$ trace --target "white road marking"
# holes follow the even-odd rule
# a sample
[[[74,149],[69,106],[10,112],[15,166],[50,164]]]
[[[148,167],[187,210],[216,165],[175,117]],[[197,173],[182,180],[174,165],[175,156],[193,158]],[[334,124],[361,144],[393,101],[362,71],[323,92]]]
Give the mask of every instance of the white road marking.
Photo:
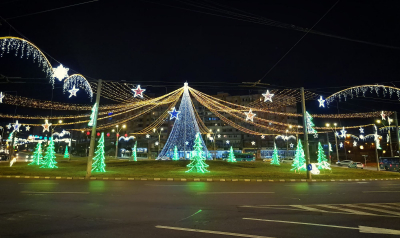
[[[273,194],[276,192],[198,192],[200,193],[196,193],[199,194]]]
[[[344,206],[356,208],[367,210],[376,211],[378,212],[390,214],[400,216],[400,213],[399,212],[389,211],[385,210],[381,208],[375,208],[363,206],[362,207],[359,205],[345,204]]]
[[[305,206],[303,205],[289,205],[292,207],[303,209],[308,211],[319,212],[327,212],[327,211],[314,208]]]
[[[355,210],[346,208],[332,206],[330,205],[316,205],[318,206],[332,209],[337,210],[343,211],[354,214],[361,215],[376,215],[374,214],[373,214],[365,212]]]
[[[383,228],[367,227],[363,226],[359,226],[359,232],[362,233],[367,233],[382,234],[399,235],[400,235],[400,231],[399,230],[387,229]]]
[[[147,186],[191,186],[189,187],[196,186],[203,186],[201,185],[192,185],[188,184],[180,185],[159,185],[153,184],[155,185],[151,184],[144,184]]]
[[[358,230],[358,228],[353,227],[337,226],[333,225],[317,224],[312,223],[294,222],[290,221],[274,220],[261,219],[253,218],[244,218],[242,219],[249,220],[261,221],[272,222],[284,223],[297,224],[305,225],[318,226],[329,227],[338,228],[351,229]]]
[[[17,183],[20,184],[41,184],[39,185],[48,184],[60,184],[58,183]]]
[[[370,204],[368,205],[372,205],[374,206],[383,208],[387,209],[391,209],[400,210],[400,207],[397,207],[392,205],[392,206],[384,204]]]
[[[25,191],[21,191],[21,193],[37,194],[89,194],[89,192],[39,192]]]
[[[399,193],[400,191],[363,191],[363,193]]]
[[[173,230],[186,231],[202,233],[215,234],[223,235],[240,237],[257,238],[273,238],[271,237],[261,236],[245,234],[235,233],[227,232],[215,231],[207,230],[193,229],[176,227],[164,226],[157,225],[156,228],[167,229]]]

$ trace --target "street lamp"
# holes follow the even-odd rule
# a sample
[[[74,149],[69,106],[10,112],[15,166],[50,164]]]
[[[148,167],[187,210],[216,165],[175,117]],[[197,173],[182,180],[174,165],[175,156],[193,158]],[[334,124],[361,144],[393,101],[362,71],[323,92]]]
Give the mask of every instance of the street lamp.
[[[160,140],[161,134],[163,130],[163,129],[161,126],[159,130],[156,130],[156,128],[153,128],[153,132],[158,134],[158,143],[155,144],[158,145],[158,156],[160,152],[160,143],[161,145]]]
[[[334,129],[331,130],[335,133],[334,134],[336,149],[336,155],[338,163],[340,161],[339,158],[338,145],[336,133],[336,129],[337,123],[333,123]],[[326,127],[329,127],[330,129],[330,124],[328,123],[326,123]],[[328,152],[329,150],[329,135],[328,137]],[[330,157],[330,161],[332,164],[332,161]]]
[[[116,129],[112,129],[112,132],[116,132],[116,140],[115,147],[116,145],[115,150],[115,159],[117,159],[118,151],[118,140],[119,134],[121,130],[126,128],[126,125],[124,125],[119,129],[118,130],[119,126],[120,125],[116,125]]]

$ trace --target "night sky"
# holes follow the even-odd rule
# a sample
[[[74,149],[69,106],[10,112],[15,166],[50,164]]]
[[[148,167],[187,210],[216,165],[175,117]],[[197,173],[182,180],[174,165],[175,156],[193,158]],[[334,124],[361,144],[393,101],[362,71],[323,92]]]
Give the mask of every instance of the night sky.
[[[70,74],[78,72],[92,79],[123,80],[152,85],[165,86],[171,91],[181,86],[186,80],[192,86],[208,94],[223,91],[233,93],[249,93],[248,88],[240,88],[233,84],[231,89],[227,83],[256,82],[306,33],[252,22],[211,15],[220,13],[210,10],[214,3],[222,4],[226,10],[244,11],[247,18],[253,15],[310,29],[328,10],[337,1],[249,0],[244,1],[224,0],[207,1],[171,0],[145,0],[141,1],[103,0],[34,15],[25,15],[84,2],[86,0],[1,0],[0,5],[0,16],[4,18],[28,39],[52,57],[71,69]],[[271,88],[298,87],[303,86],[325,96],[345,86],[399,81],[400,69],[399,65],[400,48],[394,49],[343,40],[309,33],[261,82],[271,84]],[[389,46],[400,47],[399,1],[361,1],[341,1],[312,29],[320,32]],[[19,59],[10,62],[7,57],[0,60],[0,75],[39,78],[44,76],[42,72]],[[22,36],[1,20],[0,35]],[[31,96],[33,85],[18,85],[20,95]],[[148,92],[163,93],[163,89],[148,86]],[[392,102],[383,104],[386,110],[398,104],[395,98]],[[17,85],[3,84],[9,90]],[[208,82],[213,84],[214,88],[205,87]],[[204,8],[197,8],[197,4],[206,4]],[[55,60],[49,59],[54,66],[58,65]],[[38,79],[33,82],[48,82]],[[201,11],[211,14],[194,12]]]

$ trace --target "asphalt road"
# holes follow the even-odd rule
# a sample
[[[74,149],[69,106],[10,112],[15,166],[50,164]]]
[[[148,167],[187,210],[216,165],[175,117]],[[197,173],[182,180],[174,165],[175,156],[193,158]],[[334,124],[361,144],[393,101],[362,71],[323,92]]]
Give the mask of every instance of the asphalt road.
[[[395,237],[396,235],[382,235],[382,233],[400,233],[400,181],[346,182],[319,182],[315,183],[295,182],[290,183],[240,182],[197,182],[109,181],[14,179],[0,179],[0,237],[130,237],[277,237],[330,237],[334,238],[357,237]],[[383,228],[391,230],[380,230],[376,228]]]

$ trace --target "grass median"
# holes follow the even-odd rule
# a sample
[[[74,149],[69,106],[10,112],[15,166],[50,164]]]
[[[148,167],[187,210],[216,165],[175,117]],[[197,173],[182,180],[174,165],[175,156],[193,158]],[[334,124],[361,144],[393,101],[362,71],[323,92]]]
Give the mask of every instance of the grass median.
[[[238,179],[306,179],[305,172],[297,174],[290,170],[291,164],[283,164],[279,166],[270,165],[269,162],[242,162],[230,163],[223,161],[207,161],[209,173],[186,173],[188,161],[134,161],[106,159],[106,173],[92,173],[92,177],[145,178],[205,178]],[[43,169],[38,166],[28,165],[28,162],[17,162],[10,168],[8,163],[0,163],[0,175],[42,176],[80,177],[84,177],[86,172],[86,158],[74,158],[70,161],[63,159],[57,156],[58,168],[54,169]],[[317,175],[313,175],[313,179],[348,179],[393,178],[400,178],[400,173],[396,172],[381,172],[357,169],[340,168],[334,167],[331,171],[321,170],[321,174]]]

